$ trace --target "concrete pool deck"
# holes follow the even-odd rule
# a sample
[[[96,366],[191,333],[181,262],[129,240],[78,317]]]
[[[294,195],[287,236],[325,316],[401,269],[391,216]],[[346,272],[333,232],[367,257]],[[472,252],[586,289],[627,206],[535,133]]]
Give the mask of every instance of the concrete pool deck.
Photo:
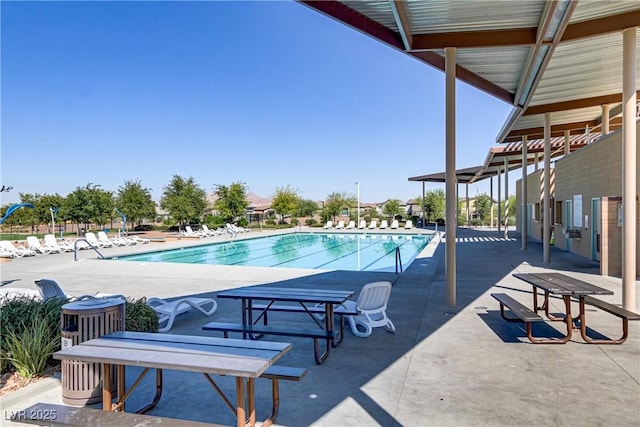
[[[2,280],[19,279],[8,286],[35,289],[32,281],[45,277],[57,280],[69,295],[94,292],[121,293],[132,297],[155,296],[166,298],[188,295],[214,297],[219,290],[246,285],[327,287],[358,290],[363,284],[376,280],[391,280],[394,285],[387,313],[396,325],[395,335],[377,328],[371,337],[360,339],[347,332],[344,342],[319,367],[313,360],[311,339],[272,336],[268,340],[292,342],[293,350],[279,363],[307,368],[310,372],[300,383],[281,383],[281,407],[277,423],[288,426],[597,426],[601,425],[640,426],[640,322],[630,322],[628,341],[622,345],[586,345],[578,335],[565,345],[533,345],[526,339],[523,325],[505,322],[500,316],[498,304],[489,293],[506,292],[527,303],[530,286],[511,276],[515,273],[556,270],[612,290],[614,295],[601,298],[616,303],[621,303],[621,279],[598,276],[598,264],[552,247],[551,264],[543,263],[541,244],[531,241],[527,250],[522,252],[519,239],[502,239],[496,231],[459,228],[457,235],[457,306],[447,306],[443,244],[430,256],[419,257],[403,274],[210,266],[147,264],[97,260],[94,252],[82,251],[76,263],[72,254],[50,255],[1,263]],[[151,414],[234,425],[234,417],[199,374],[166,372],[164,397]],[[37,402],[61,403],[60,379],[50,378],[0,398],[3,415]],[[220,299],[217,312],[209,319],[194,311],[178,317],[170,333],[222,336],[200,330],[208,320],[239,321],[239,302]],[[589,307],[589,325],[600,333],[615,337],[620,334],[620,319]],[[267,382],[258,381],[258,420],[268,417]],[[558,324],[533,325],[538,335],[559,336]],[[129,408],[141,406],[152,394],[151,384],[145,385],[146,396],[133,395]],[[139,246],[104,250],[105,255],[147,249]],[[303,321],[301,316],[285,314],[271,321]],[[223,377],[220,382],[224,390],[232,390],[233,380]],[[561,303],[552,299],[553,311],[561,311]],[[152,245],[184,245],[183,241]]]

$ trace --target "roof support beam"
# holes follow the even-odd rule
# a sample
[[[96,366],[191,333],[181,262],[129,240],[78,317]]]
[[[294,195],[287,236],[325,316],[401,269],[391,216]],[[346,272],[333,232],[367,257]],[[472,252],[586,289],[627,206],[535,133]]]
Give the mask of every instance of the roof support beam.
[[[622,93],[606,95],[565,101],[528,107],[522,116],[527,116],[539,114],[543,114],[549,112],[555,112],[598,106],[606,104],[622,103]],[[635,96],[640,97],[640,91],[637,91]]]
[[[561,42],[571,41],[606,34],[623,31],[624,29],[637,26],[640,21],[640,10],[624,13],[572,24],[568,26],[562,35]]]
[[[404,44],[404,48],[408,51],[412,49],[413,41],[412,31],[411,29],[410,22],[407,16],[406,7],[406,1],[394,0],[390,0],[390,5],[397,25],[399,29],[400,35]]]
[[[414,41],[412,46],[414,51],[443,49],[449,46],[454,46],[457,48],[473,48],[509,46],[528,45],[534,45],[536,42],[536,28],[518,29],[487,31],[419,34],[413,36]]]

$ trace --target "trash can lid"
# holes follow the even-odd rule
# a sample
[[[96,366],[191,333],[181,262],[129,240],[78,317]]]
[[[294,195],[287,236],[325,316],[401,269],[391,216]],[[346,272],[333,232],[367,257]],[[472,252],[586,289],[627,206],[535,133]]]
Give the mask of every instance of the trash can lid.
[[[94,309],[101,308],[105,308],[119,305],[124,304],[124,300],[120,298],[97,298],[93,299],[71,302],[63,305],[61,309],[71,310]]]

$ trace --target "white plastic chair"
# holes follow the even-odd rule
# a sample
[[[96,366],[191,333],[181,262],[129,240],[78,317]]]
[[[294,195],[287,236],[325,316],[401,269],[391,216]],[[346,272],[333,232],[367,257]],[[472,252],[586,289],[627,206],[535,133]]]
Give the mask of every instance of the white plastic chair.
[[[172,327],[176,316],[186,312],[193,308],[195,308],[206,316],[212,315],[217,310],[217,304],[215,300],[208,298],[187,297],[172,301],[167,301],[157,297],[151,297],[147,299],[147,305],[154,309],[158,316],[159,324],[165,326],[160,326],[158,332],[168,332]],[[207,311],[204,307],[211,303],[211,306]]]
[[[395,332],[395,327],[391,320],[387,317],[386,310],[392,287],[391,283],[387,281],[369,283],[363,286],[356,302],[348,301],[342,304],[346,308],[350,310],[356,309],[361,313],[356,316],[346,316],[349,322],[352,331],[355,336],[363,338],[370,336],[374,327],[385,327],[390,332]],[[358,330],[359,325],[365,331]]]
[[[398,229],[399,225],[399,221],[397,220],[393,220],[390,226],[390,229]]]
[[[358,226],[358,229],[365,229],[366,227],[366,220],[362,219],[361,221],[360,219],[360,222]]]
[[[324,226],[323,225],[323,229],[332,229],[333,227],[333,222],[332,220],[328,220]]]
[[[404,227],[406,229],[412,229],[413,227],[412,221],[411,220],[407,220]]]
[[[387,229],[388,225],[388,224],[387,220],[382,220],[382,221],[380,225],[380,229]]]

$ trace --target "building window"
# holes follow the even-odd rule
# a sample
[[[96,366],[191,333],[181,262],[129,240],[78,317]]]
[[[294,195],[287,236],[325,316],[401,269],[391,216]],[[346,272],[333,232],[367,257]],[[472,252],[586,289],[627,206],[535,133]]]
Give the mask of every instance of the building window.
[[[560,225],[563,223],[563,215],[562,211],[563,203],[562,201],[557,201],[555,202],[554,223]]]
[[[539,222],[541,217],[541,205],[540,203],[536,203],[535,205],[534,212],[534,220]]]

